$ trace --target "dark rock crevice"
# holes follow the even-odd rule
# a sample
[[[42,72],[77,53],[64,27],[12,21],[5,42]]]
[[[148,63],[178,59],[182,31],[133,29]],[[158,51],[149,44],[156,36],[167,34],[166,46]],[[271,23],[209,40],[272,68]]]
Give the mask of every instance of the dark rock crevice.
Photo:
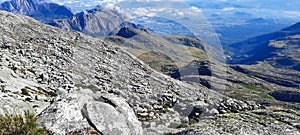
[[[85,118],[91,127],[95,130],[101,135],[103,135],[103,133],[97,129],[96,125],[93,123],[89,116],[87,108],[87,103],[85,103],[82,108],[81,111],[81,115],[82,113],[83,118]]]

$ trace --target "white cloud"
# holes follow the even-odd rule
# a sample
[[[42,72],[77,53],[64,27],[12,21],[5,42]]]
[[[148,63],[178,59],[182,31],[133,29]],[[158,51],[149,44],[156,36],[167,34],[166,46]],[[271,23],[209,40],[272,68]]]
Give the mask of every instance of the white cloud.
[[[201,13],[202,11],[202,10],[196,7],[193,6],[190,8],[196,12]]]
[[[224,11],[231,11],[236,9],[233,7],[227,7],[222,9]]]
[[[153,8],[142,7],[138,8],[132,8],[131,11],[133,14],[133,15],[144,16],[152,17],[157,15],[158,13],[166,11],[166,8]]]
[[[177,12],[177,16],[178,15],[182,16],[186,14],[183,12],[179,12],[181,11]]]

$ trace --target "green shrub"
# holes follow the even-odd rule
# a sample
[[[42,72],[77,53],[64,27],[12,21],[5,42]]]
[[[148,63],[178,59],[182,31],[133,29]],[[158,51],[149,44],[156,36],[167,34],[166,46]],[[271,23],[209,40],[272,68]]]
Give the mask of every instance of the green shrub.
[[[50,91],[50,93],[49,91],[47,95],[51,97],[55,97],[59,95],[54,92]]]
[[[194,119],[189,119],[189,125],[192,125],[198,123],[198,121]]]
[[[28,96],[30,96],[28,89],[29,88],[24,87],[26,88],[21,89],[21,94]]]
[[[20,115],[0,115],[0,134],[3,135],[46,135],[47,133],[45,129],[37,127],[36,118],[33,114],[28,111],[25,111],[25,115],[24,118]]]

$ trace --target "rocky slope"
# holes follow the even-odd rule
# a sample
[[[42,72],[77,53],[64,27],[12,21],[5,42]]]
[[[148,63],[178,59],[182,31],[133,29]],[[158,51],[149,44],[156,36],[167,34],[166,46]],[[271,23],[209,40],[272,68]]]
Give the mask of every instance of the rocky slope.
[[[300,134],[292,127],[297,127],[299,132],[300,129],[299,126],[294,126],[299,124],[299,112],[294,111],[290,110],[255,110],[255,111],[239,113],[239,114],[235,113],[231,113],[219,115],[207,118],[194,125],[193,125],[191,129],[181,131],[179,134],[198,134],[209,135],[213,134],[217,135],[226,134],[234,134],[238,135],[251,134],[259,135],[264,134],[262,135],[272,134],[279,135],[284,134],[289,135]],[[285,120],[280,120],[280,122],[277,120],[282,118]],[[281,129],[283,125],[286,129]],[[286,126],[287,123],[290,126]],[[272,133],[269,131],[274,131]]]
[[[209,57],[205,50],[206,45],[199,39],[183,36],[168,35],[164,37],[160,37],[152,34],[147,31],[130,28],[123,28],[114,36],[106,37],[105,40],[120,46],[136,56],[154,69],[172,77],[173,78],[186,82],[200,85],[219,92],[228,96],[247,101],[248,100],[254,100],[260,103],[266,103],[276,104],[282,106],[287,106],[285,103],[281,104],[270,95],[273,92],[279,92],[284,90],[295,91],[299,90],[299,72],[287,70],[268,67],[264,67],[260,65],[227,65],[212,59],[209,59]],[[297,104],[288,108],[299,108]]]
[[[61,134],[70,133],[77,133],[89,131],[99,131],[103,134],[161,134],[172,132],[180,131],[180,127],[184,124],[188,125],[201,120],[203,118],[214,114],[230,112],[238,112],[258,108],[257,104],[249,101],[244,102],[226,97],[202,87],[197,87],[174,80],[153,70],[135,57],[119,48],[108,44],[99,39],[96,39],[76,32],[63,30],[42,24],[28,17],[0,11],[0,20],[1,38],[0,42],[1,72],[0,78],[1,92],[0,92],[1,102],[0,113],[20,113],[25,110],[30,110],[36,112],[39,124],[52,132]],[[288,125],[283,123],[283,129]],[[293,133],[299,133],[293,128]],[[275,132],[278,130],[270,131],[268,132]]]
[[[62,18],[68,18],[74,15],[75,13],[74,11],[67,7],[58,5],[59,4],[52,3],[48,3],[40,2],[37,0],[11,0],[13,1],[8,1],[1,4],[0,6],[0,10],[5,10],[11,12],[28,15],[42,22],[47,23],[51,22],[53,19]]]

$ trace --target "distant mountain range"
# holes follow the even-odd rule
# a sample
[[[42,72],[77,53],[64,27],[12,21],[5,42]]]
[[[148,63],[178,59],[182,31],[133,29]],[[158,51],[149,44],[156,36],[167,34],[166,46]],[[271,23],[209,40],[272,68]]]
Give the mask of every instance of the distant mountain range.
[[[202,10],[201,14],[205,17],[215,30],[220,36],[220,39],[223,45],[228,45],[233,43],[240,42],[249,38],[276,31],[289,26],[299,21],[300,13],[299,7],[300,1],[288,0],[284,1],[278,0],[208,0],[210,1],[202,0],[185,0],[189,5],[194,6]]]
[[[40,2],[36,0],[13,0],[11,1],[5,2],[0,5],[0,10],[5,10],[11,12],[22,14],[32,17],[44,23],[64,29],[69,30],[74,30],[93,36],[102,36],[114,34],[121,28],[125,26],[132,27],[138,27],[129,22],[127,17],[113,9],[109,9],[98,6],[96,8],[78,13],[67,7],[59,5],[54,3],[50,3]]]
[[[287,28],[271,33],[251,38],[242,42],[237,43],[230,45],[229,54],[231,58],[228,63],[235,63],[244,64],[259,63],[257,62],[268,64],[275,67],[292,69],[300,71],[300,54],[299,56],[300,50],[300,22],[294,25]]]
[[[78,13],[66,19],[56,19],[51,22],[50,25],[58,27],[63,29],[70,30],[74,30],[93,36],[102,36],[111,35],[117,33],[121,28],[126,26],[128,27],[132,27],[136,28],[138,27],[134,24],[129,22],[129,19],[123,14],[116,11],[105,8],[99,5],[96,8]]]
[[[13,1],[8,1],[1,4],[0,6],[0,10],[4,10],[15,13],[24,14],[34,18],[42,22],[47,23],[53,20],[53,19],[62,18],[67,18],[72,17],[75,13],[76,12],[67,7],[63,6],[53,3],[41,3],[36,0],[11,0]]]

